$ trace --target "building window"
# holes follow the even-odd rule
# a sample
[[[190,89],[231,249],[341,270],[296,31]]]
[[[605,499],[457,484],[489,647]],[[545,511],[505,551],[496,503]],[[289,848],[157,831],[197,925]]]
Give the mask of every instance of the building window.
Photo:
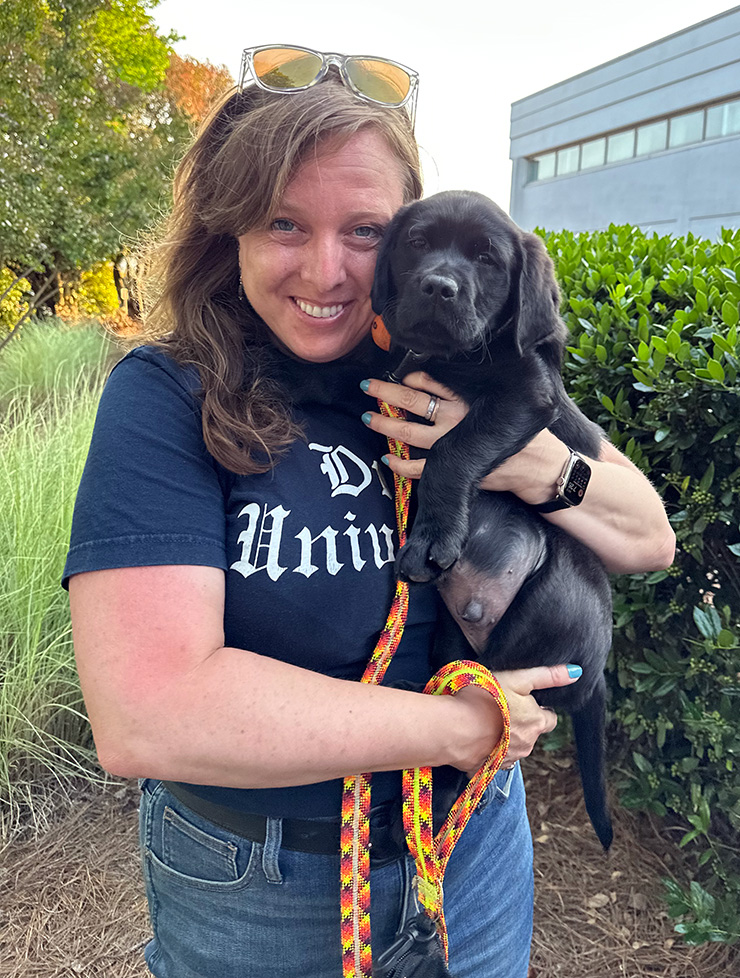
[[[634,153],[635,132],[633,129],[613,134],[607,138],[607,154],[606,159],[607,163],[615,163],[632,157]]]
[[[588,141],[583,143],[581,149],[581,169],[604,165],[605,161],[606,141],[605,136],[597,139]]]
[[[707,108],[706,137],[707,139],[740,133],[740,99],[720,105]]]
[[[703,136],[704,111],[702,110],[676,116],[670,119],[669,147],[672,148],[696,142],[701,141]]]
[[[700,142],[709,139],[740,134],[740,97],[702,109],[685,112],[649,123],[572,145],[528,159],[528,182],[537,181],[623,161],[628,159]]]
[[[637,138],[636,155],[643,155],[663,150],[666,148],[667,141],[668,123],[667,119],[643,126],[637,127]]]
[[[534,167],[535,175],[532,179],[539,180],[547,179],[555,176],[556,156],[555,152],[536,157],[532,161]]]
[[[567,174],[577,172],[579,168],[579,146],[574,146],[557,151],[557,166],[556,171],[558,176]]]

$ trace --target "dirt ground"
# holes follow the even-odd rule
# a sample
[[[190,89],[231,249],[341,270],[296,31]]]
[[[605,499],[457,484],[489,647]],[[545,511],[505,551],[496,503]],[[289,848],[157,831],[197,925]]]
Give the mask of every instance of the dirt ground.
[[[693,948],[682,945],[661,902],[661,877],[675,873],[680,879],[679,852],[671,842],[683,829],[623,810],[615,811],[616,840],[608,858],[603,855],[586,817],[572,760],[539,752],[526,762],[525,771],[535,849],[535,931],[530,978],[739,978],[740,949],[711,944]],[[147,978],[142,951],[149,934],[146,902],[138,868],[136,812],[139,798],[136,782],[126,782],[104,789],[81,785],[73,807],[56,803],[48,828],[38,841],[17,841],[0,853],[0,978]]]

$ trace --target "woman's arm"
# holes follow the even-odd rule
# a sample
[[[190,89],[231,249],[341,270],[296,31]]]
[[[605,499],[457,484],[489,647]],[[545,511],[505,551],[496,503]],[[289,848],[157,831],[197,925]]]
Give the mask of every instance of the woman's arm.
[[[675,535],[669,523],[660,498],[644,475],[608,441],[604,440],[599,459],[590,461],[592,474],[584,500],[578,507],[549,514],[544,517],[581,541],[597,554],[611,573],[632,573],[662,569],[672,564],[675,547]],[[373,412],[369,426],[383,434],[393,436],[417,448],[429,449],[435,441],[458,423],[467,411],[467,406],[449,390],[424,373],[417,372],[406,376],[403,386],[371,380],[367,393],[423,417],[428,407],[430,394],[441,398],[434,425],[424,425],[390,419]],[[543,430],[521,451],[492,472],[480,484],[486,489],[512,492],[528,503],[535,505],[554,498],[556,483],[568,458],[568,448],[548,430]],[[401,461],[390,454],[389,465],[394,472],[417,478],[423,469],[424,460]]]
[[[332,678],[247,651],[224,646],[224,571],[213,567],[173,565],[102,570],[73,575],[69,587],[76,660],[101,765],[113,774],[234,787],[262,788],[313,783],[358,772],[451,764],[470,773],[477,770],[501,737],[502,719],[494,701],[484,690],[470,687],[453,696],[432,696]],[[564,666],[504,672],[498,677],[510,702],[513,735],[508,758],[510,762],[528,754],[539,734],[556,726],[555,714],[537,707],[530,690],[573,682]]]

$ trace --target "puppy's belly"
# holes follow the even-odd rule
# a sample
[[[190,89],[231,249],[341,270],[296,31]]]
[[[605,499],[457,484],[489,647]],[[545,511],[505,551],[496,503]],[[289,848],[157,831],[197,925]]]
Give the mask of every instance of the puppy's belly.
[[[527,580],[542,566],[547,557],[546,535],[540,521],[527,508],[508,493],[478,492],[471,507],[469,536],[460,559],[438,580],[438,589],[448,609],[473,649],[480,655],[486,650],[493,632]]]
[[[493,631],[511,604],[528,575],[530,569],[523,566],[511,568],[499,577],[493,578],[476,568],[463,555],[444,576],[438,584],[439,591],[450,613],[470,645],[480,657],[487,648]]]

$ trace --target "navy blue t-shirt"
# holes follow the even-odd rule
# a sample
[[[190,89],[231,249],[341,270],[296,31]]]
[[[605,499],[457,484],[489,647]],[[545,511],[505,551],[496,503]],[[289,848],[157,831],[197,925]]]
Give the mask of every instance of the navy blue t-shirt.
[[[379,459],[389,450],[385,439],[362,424],[360,415],[374,404],[359,388],[359,381],[372,373],[361,362],[344,369],[342,394],[328,404],[303,400],[292,409],[304,432],[271,471],[242,477],[224,468],[210,454],[203,443],[197,369],[181,367],[163,352],[142,345],[128,354],[115,366],[104,389],[75,506],[70,545],[62,585],[76,573],[114,567],[177,564],[211,565],[225,570],[225,645],[269,656],[338,678],[359,680],[385,622],[395,592],[394,559],[398,546],[391,474]],[[204,798],[246,811],[278,816],[321,817],[339,814],[342,782],[335,780],[313,785],[257,790],[188,785]],[[428,660],[437,613],[435,588],[413,586],[405,633],[385,679],[425,682],[430,673]],[[373,804],[386,800],[401,792],[398,772],[384,772],[373,776]],[[319,374],[333,366],[306,364],[297,368]]]

